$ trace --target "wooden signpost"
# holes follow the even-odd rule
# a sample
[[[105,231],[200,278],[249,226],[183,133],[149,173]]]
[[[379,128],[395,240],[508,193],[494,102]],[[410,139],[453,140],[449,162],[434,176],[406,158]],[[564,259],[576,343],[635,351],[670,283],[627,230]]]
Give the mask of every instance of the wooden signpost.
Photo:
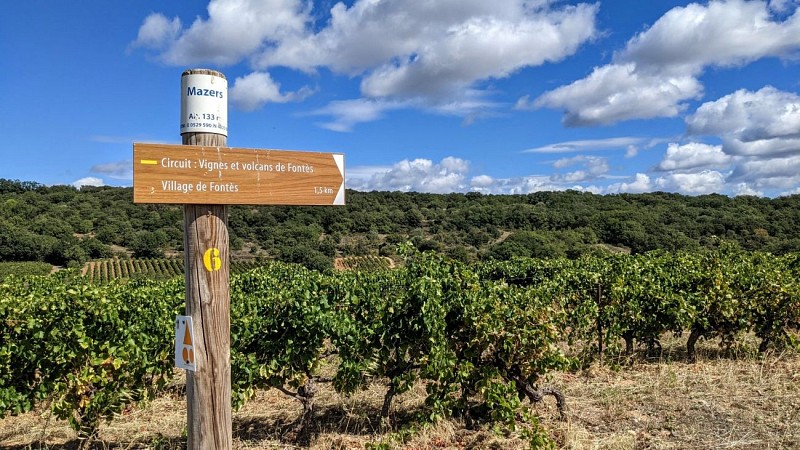
[[[187,415],[188,449],[230,449],[232,445],[230,348],[230,321],[228,204],[278,205],[344,205],[344,158],[343,154],[273,150],[227,148],[227,80],[222,73],[204,68],[184,71],[181,78],[181,125],[182,145],[134,144],[134,203],[183,203],[184,213],[184,251],[186,298],[186,315],[176,319],[176,365],[187,369]]]
[[[326,153],[196,146],[189,148],[180,145],[138,144],[134,145],[134,203],[176,203],[299,205],[344,205],[344,156],[340,154]]]

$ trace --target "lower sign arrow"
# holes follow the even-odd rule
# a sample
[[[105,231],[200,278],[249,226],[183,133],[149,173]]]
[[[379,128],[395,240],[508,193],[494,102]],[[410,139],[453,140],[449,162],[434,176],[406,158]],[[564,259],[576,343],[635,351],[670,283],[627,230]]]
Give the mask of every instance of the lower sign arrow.
[[[133,147],[134,175],[134,203],[285,205],[345,205],[344,154],[296,151],[135,143]]]

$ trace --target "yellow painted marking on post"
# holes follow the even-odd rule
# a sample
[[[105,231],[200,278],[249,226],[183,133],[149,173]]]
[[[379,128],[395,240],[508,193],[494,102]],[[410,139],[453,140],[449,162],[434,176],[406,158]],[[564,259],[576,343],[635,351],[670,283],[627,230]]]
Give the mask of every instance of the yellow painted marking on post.
[[[144,160],[140,160],[140,163],[144,165],[157,165],[159,161],[155,160],[143,159]]]
[[[210,248],[204,253],[203,260],[204,265],[207,271],[211,272],[220,270],[222,265],[222,261],[220,257],[220,253],[219,249],[215,248]]]
[[[194,354],[192,338],[189,329],[187,328],[184,334],[183,343],[184,347],[182,351],[182,355],[184,359],[184,363],[188,365],[194,363]]]

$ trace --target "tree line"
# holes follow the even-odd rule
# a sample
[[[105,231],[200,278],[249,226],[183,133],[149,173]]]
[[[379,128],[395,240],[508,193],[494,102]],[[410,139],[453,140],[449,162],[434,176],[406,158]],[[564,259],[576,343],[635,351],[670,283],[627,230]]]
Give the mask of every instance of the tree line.
[[[475,192],[446,194],[383,192],[361,192],[348,190],[346,207],[238,206],[230,207],[229,230],[234,257],[246,259],[270,259],[298,263],[317,270],[331,269],[333,257],[374,255],[394,257],[397,243],[411,241],[419,250],[435,250],[459,261],[506,260],[518,256],[544,258],[559,257],[576,258],[582,255],[615,251],[637,254],[653,250],[692,250],[712,246],[717,239],[735,242],[743,249],[781,254],[800,251],[800,194],[772,199],[749,196],[729,197],[717,194],[694,196],[666,193],[599,195],[579,191],[542,192],[520,195],[483,195]],[[92,259],[115,257],[157,258],[182,251],[182,210],[180,205],[135,205],[132,201],[132,188],[48,186],[34,182],[0,179],[0,261],[40,261],[60,266],[77,267]]]

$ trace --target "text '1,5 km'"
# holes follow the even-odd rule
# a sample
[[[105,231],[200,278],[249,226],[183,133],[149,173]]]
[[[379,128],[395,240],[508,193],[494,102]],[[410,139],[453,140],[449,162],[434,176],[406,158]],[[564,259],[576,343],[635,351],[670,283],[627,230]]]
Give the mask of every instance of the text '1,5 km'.
[[[133,143],[134,169],[134,203],[216,204],[281,205],[345,205],[344,171],[344,154],[295,151]]]

